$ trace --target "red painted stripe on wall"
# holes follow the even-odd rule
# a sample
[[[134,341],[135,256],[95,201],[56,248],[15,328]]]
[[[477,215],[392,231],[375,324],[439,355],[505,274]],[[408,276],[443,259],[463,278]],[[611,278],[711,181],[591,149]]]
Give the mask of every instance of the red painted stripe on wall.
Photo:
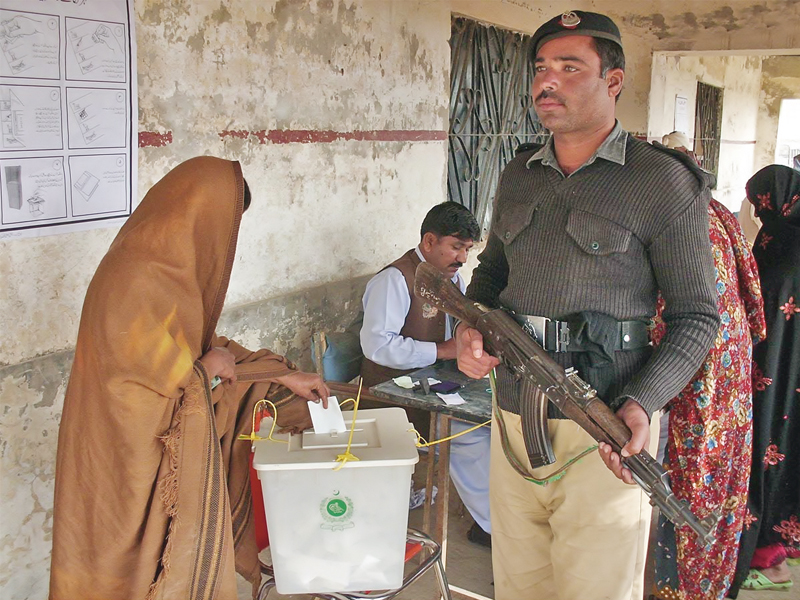
[[[173,140],[172,130],[164,133],[145,131],[143,132],[139,132],[138,137],[138,144],[140,148],[149,147],[162,147],[171,144]]]
[[[301,143],[329,143],[339,140],[364,141],[387,141],[391,142],[404,141],[440,141],[448,139],[447,131],[431,130],[375,130],[343,132],[328,130],[226,130],[219,133],[220,139],[230,138],[245,139],[251,135],[257,138],[261,144],[271,143],[276,144]]]

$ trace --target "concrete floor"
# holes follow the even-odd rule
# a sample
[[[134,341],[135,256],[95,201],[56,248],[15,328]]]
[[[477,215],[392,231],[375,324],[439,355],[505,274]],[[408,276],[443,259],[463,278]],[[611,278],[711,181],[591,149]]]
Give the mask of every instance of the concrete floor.
[[[450,584],[488,598],[493,598],[491,558],[491,550],[471,543],[466,539],[466,534],[474,521],[464,509],[455,491],[451,486],[448,535],[448,546],[446,572]],[[396,598],[400,600],[436,600],[440,598],[433,570],[431,570]],[[739,595],[738,600],[800,600],[800,566],[793,566],[792,571],[795,584],[789,591],[742,591]],[[273,589],[268,596],[268,600],[312,600],[314,596],[304,595],[280,595]],[[409,526],[421,528],[423,512],[421,507],[410,512]],[[414,477],[417,487],[424,485],[424,460],[417,467]],[[250,600],[249,587],[240,577],[239,600]],[[453,599],[457,600],[470,597],[454,594]],[[522,600],[539,600],[537,599],[518,599]]]

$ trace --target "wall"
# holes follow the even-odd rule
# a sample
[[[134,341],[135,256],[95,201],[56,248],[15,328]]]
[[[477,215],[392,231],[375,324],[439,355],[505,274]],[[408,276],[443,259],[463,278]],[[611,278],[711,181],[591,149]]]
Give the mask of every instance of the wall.
[[[800,56],[775,56],[764,59],[762,69],[762,82],[757,121],[757,127],[758,141],[755,152],[754,172],[774,162],[781,101],[788,98],[800,98]]]
[[[654,51],[711,51],[733,53],[756,50],[763,54],[771,54],[768,50],[781,49],[800,53],[800,3],[793,0],[705,0],[698,2],[691,0],[642,0],[636,3],[625,0],[574,0],[567,8],[599,12],[609,15],[619,26],[626,54],[626,82],[618,106],[617,114],[623,126],[630,131],[642,135],[647,134],[652,58]],[[530,34],[546,20],[562,13],[566,7],[561,2],[533,0],[452,0],[452,11]]]
[[[535,0],[134,0],[139,51],[139,196],[178,162],[200,153],[240,160],[254,193],[254,204],[244,220],[230,291],[220,330],[253,346],[266,345],[307,363],[307,335],[313,328],[343,326],[356,307],[366,277],[415,242],[420,221],[427,208],[445,198],[450,10],[526,32],[564,10],[563,3]],[[0,597],[11,600],[46,597],[52,517],[53,468],[57,430],[83,296],[94,269],[117,231],[102,229],[50,237],[0,242],[0,329],[3,333],[0,367]],[[689,0],[576,1],[572,7],[605,11],[618,21],[628,53],[627,82],[618,110],[623,126],[636,133],[646,133],[652,50],[722,50],[792,48],[798,45],[800,4],[789,0],[705,0],[700,10]]]
[[[659,140],[662,135],[671,132],[674,128],[675,96],[679,95],[688,98],[688,134],[690,138],[694,136],[697,81],[723,88],[722,128],[717,187],[713,196],[733,211],[738,211],[744,196],[744,185],[752,173],[756,135],[756,121],[761,83],[761,56],[731,56],[677,55],[670,53],[656,53],[654,57],[651,84],[650,122],[648,128],[648,137]]]
[[[253,193],[253,204],[244,219],[226,307],[219,330],[254,347],[269,346],[308,367],[310,331],[344,325],[357,308],[366,277],[417,242],[419,222],[429,207],[445,198],[450,16],[446,4],[414,1],[292,0],[247,2],[220,0],[135,0],[140,112],[139,196],[175,164],[194,155],[209,154],[240,160]],[[51,537],[54,464],[58,424],[83,297],[90,278],[117,230],[102,229],[49,237],[0,242],[0,329],[4,332],[0,358],[0,595],[5,600],[46,597]]]

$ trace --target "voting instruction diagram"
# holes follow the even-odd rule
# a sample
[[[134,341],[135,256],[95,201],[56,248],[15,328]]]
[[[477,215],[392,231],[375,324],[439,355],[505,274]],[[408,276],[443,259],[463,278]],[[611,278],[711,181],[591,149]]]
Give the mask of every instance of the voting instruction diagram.
[[[0,0],[0,238],[67,231],[107,223],[112,224],[131,214],[136,172],[136,97],[135,46],[131,0],[37,0]]]

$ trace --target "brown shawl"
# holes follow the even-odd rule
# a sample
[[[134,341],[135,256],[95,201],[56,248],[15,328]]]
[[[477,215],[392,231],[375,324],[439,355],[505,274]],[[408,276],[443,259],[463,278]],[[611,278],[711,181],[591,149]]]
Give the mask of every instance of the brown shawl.
[[[280,386],[268,381],[293,371],[293,365],[266,350],[254,353],[214,334],[228,286],[242,212],[244,184],[239,163],[203,156],[180,164],[152,188],[122,228],[98,268],[86,295],[59,435],[56,475],[50,600],[237,599],[234,567],[256,586],[259,576],[248,481],[248,442],[235,441],[239,432],[249,432],[252,404],[263,396],[274,396]],[[236,355],[238,384],[225,383],[212,390],[199,358],[213,346],[226,346]]]

